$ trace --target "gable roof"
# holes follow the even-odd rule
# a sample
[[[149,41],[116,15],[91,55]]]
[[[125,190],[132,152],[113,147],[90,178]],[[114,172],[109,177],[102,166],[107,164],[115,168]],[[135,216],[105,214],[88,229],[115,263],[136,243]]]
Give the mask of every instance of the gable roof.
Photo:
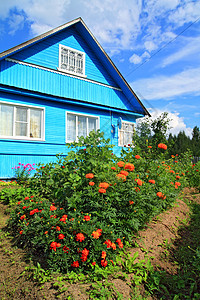
[[[142,109],[144,115],[150,116],[150,114],[141,102],[138,97],[132,89],[128,83],[117,68],[111,59],[96,39],[84,22],[81,17],[73,20],[58,27],[40,35],[20,44],[5,51],[0,54],[0,60],[4,59],[9,56],[14,54],[28,47],[29,47],[38,42],[66,29],[71,26],[75,26],[79,33],[87,38],[87,39],[98,54],[98,56],[104,63],[109,70],[111,74],[117,77],[117,82],[122,90],[126,90],[129,95],[129,99],[134,98],[138,102],[138,106]]]

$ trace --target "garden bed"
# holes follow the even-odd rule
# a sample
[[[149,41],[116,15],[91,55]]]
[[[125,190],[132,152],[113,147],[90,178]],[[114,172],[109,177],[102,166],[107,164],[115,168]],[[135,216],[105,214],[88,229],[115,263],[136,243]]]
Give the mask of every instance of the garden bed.
[[[23,250],[13,246],[13,242],[12,238],[5,230],[5,224],[9,216],[6,213],[7,206],[0,203],[0,225],[1,229],[0,252],[0,297],[2,300],[13,299],[80,299],[146,299],[160,299],[158,295],[147,296],[143,283],[138,289],[133,283],[134,275],[139,268],[135,268],[135,272],[129,272],[128,269],[122,271],[120,276],[115,273],[102,280],[97,280],[97,283],[78,280],[78,277],[69,279],[64,278],[63,274],[54,274],[50,280],[46,274],[39,272],[39,268],[34,267],[33,261],[29,262],[27,253]],[[135,263],[141,263],[141,269],[145,264],[141,262],[148,257],[155,270],[160,271],[165,271],[169,278],[177,277],[183,270],[183,262],[177,261],[175,255],[187,242],[187,246],[194,247],[194,238],[196,244],[198,236],[191,236],[192,232],[190,227],[191,217],[191,207],[186,204],[190,202],[200,206],[200,195],[194,190],[185,188],[184,191],[171,209],[161,214],[155,218],[147,225],[145,229],[139,232],[137,237],[132,238],[136,246],[128,249],[131,258],[138,252],[138,256],[135,260]],[[200,279],[197,275],[197,283],[200,284]],[[199,299],[197,298],[180,298],[177,299]],[[44,283],[37,282],[43,278]],[[26,278],[29,274],[31,278]],[[59,276],[62,280],[57,280]],[[169,297],[164,299],[174,299]],[[105,298],[102,297],[105,293]],[[27,269],[24,274],[22,273]]]

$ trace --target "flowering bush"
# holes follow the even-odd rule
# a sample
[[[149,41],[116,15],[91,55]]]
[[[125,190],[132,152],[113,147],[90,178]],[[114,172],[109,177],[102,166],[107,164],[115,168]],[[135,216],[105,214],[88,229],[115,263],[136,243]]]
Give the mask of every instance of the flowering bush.
[[[14,175],[18,183],[23,183],[28,180],[28,179],[31,175],[31,174],[35,168],[35,164],[31,164],[29,163],[25,164],[25,165],[21,163],[18,164],[18,165],[12,168],[13,170],[14,168],[15,174],[16,175]]]
[[[123,149],[120,160],[112,154],[112,147],[99,131],[96,135],[93,131],[87,138],[80,138],[79,143],[72,143],[69,147],[75,147],[66,158],[58,158],[57,162],[45,165],[39,165],[34,176],[25,183],[24,191],[26,191],[17,202],[17,206],[9,221],[9,226],[19,243],[30,248],[35,253],[41,252],[51,269],[65,271],[72,269],[81,272],[91,270],[97,265],[103,268],[114,262],[119,251],[124,248],[125,242],[130,240],[134,232],[143,227],[146,222],[165,209],[172,206],[179,192],[187,183],[188,178],[185,173],[190,164],[185,156],[181,159],[176,156],[168,160],[164,159],[165,153],[160,149],[161,155],[152,159],[154,149],[147,146],[142,152],[139,147]]]

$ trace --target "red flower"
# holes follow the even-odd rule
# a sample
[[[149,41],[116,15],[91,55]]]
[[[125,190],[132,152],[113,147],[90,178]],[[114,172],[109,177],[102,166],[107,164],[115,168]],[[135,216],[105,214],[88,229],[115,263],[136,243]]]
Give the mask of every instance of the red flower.
[[[116,170],[116,167],[111,167],[112,170]]]
[[[104,267],[108,266],[107,265],[107,261],[104,259],[105,260],[101,260],[101,265]]]
[[[22,230],[18,233],[21,234],[23,233],[23,230]]]
[[[101,256],[104,260],[106,257],[106,252],[104,251],[102,251],[102,254]]]
[[[61,230],[59,226],[56,226],[56,231],[60,231]]]
[[[124,168],[125,169],[131,171],[133,171],[135,168],[133,164],[129,163],[127,163]]]
[[[50,246],[50,250],[53,249],[56,253],[56,248],[61,246],[61,244],[56,242],[51,242]]]
[[[45,231],[44,234],[48,234],[48,231]]]
[[[161,192],[157,192],[157,196],[160,198],[162,198],[162,194],[163,195]]]
[[[93,267],[95,264],[96,266],[96,262],[92,262]]]
[[[85,175],[85,177],[90,179],[94,178],[94,174],[93,173],[89,173]]]
[[[123,248],[123,243],[118,243],[119,248]]]
[[[110,186],[109,185],[107,182],[103,182],[99,184],[100,189],[101,188],[106,189]]]
[[[94,186],[96,184],[93,182],[89,182],[90,187],[91,186]]]
[[[136,160],[137,159],[138,159],[142,158],[138,155],[135,155]]]
[[[100,188],[99,191],[99,193],[106,193],[106,189],[102,188]]]
[[[64,246],[63,249],[64,253],[69,253],[67,252],[71,250],[66,246]]]
[[[118,244],[121,243],[121,239],[119,237],[116,241]]]
[[[130,205],[134,204],[134,202],[130,200],[129,199],[129,203]]]
[[[30,197],[25,197],[24,200],[28,200],[29,198]]]
[[[21,220],[25,219],[26,215],[22,215],[20,218]]]
[[[63,215],[60,220],[62,222],[66,223],[66,220],[68,216],[67,215]]]
[[[155,180],[151,180],[150,178],[149,183],[155,184]]]
[[[39,212],[38,208],[35,209],[32,210],[32,212],[31,210],[29,214],[32,215],[33,215],[38,212]]]
[[[140,186],[142,186],[142,179],[141,181],[138,177],[136,180],[135,178],[136,183]]]
[[[76,241],[82,242],[85,238],[85,237],[82,233],[78,233],[77,235],[76,233]]]
[[[119,172],[121,173],[119,174],[122,174],[126,176],[130,175],[129,174],[127,171],[123,170]]]
[[[166,199],[166,197],[163,193],[159,192],[157,192],[157,196],[162,199]]]
[[[107,248],[111,248],[112,243],[109,239],[105,241],[104,244],[108,245],[107,246]]]
[[[151,149],[152,147],[153,146],[149,146],[147,147]]]
[[[53,211],[58,209],[53,205],[50,206],[50,211]]]
[[[65,238],[64,234],[59,234],[58,237],[58,239],[64,239]]]
[[[86,215],[85,217],[84,215],[84,220],[86,221],[90,221],[90,216]]]
[[[62,168],[65,168],[65,166],[62,166]]]
[[[115,243],[111,243],[111,248],[114,250],[116,250],[116,246]]]
[[[167,145],[163,144],[164,143],[159,143],[158,146],[158,148],[165,150],[167,150]]]
[[[91,235],[92,235],[94,239],[98,239],[101,235],[102,233],[102,229],[98,229],[95,231],[93,231]]]
[[[120,161],[116,164],[120,167],[123,167],[125,163],[122,161]]]
[[[78,261],[74,261],[71,265],[73,267],[78,268],[79,266],[79,262]]]
[[[84,250],[80,253],[82,253],[81,259],[83,262],[87,260],[87,257],[89,253],[89,249],[88,251],[85,247]]]
[[[116,175],[117,177],[123,179],[123,181],[126,181],[126,176],[124,174],[120,174],[120,173]]]

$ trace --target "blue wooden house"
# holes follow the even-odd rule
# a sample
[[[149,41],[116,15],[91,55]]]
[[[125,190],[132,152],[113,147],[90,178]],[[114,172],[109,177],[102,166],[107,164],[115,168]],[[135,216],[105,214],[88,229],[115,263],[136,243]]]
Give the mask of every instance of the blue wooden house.
[[[67,154],[66,143],[76,140],[78,136],[86,136],[90,131],[99,129],[105,133],[105,137],[110,138],[111,143],[115,145],[114,149],[115,153],[119,153],[123,145],[131,143],[136,119],[149,114],[134,92],[109,57],[95,38],[81,18],[72,21],[10,49],[0,53],[0,179],[7,179],[13,176],[13,167],[19,163],[46,163],[54,160],[57,153]]]

